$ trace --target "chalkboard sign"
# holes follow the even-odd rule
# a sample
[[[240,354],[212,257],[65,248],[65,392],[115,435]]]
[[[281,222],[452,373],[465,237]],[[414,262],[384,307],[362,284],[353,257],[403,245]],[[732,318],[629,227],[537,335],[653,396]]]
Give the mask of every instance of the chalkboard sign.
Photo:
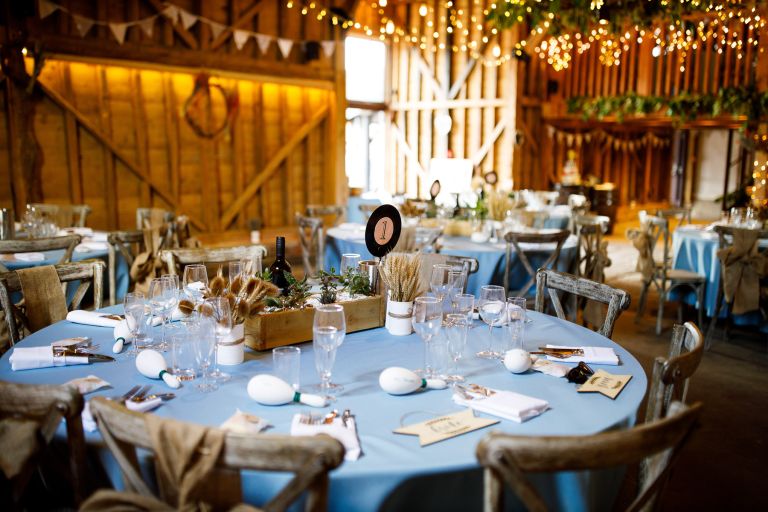
[[[393,249],[398,242],[401,231],[401,219],[399,211],[393,205],[385,204],[375,209],[372,213],[367,223],[365,235],[366,246],[369,252],[374,256],[379,257],[383,257]]]

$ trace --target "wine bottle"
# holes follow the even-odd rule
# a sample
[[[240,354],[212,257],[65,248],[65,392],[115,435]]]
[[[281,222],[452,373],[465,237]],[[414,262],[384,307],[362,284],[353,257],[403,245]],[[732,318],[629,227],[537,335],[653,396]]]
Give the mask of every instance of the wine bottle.
[[[276,258],[269,268],[272,283],[280,289],[283,296],[288,294],[288,282],[285,276],[284,272],[291,273],[291,267],[285,258],[285,237],[276,237]]]

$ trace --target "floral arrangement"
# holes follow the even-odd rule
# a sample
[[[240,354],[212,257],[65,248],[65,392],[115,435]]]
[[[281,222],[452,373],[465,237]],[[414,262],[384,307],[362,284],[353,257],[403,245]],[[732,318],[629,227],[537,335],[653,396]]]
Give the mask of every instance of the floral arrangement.
[[[395,253],[388,254],[379,266],[379,273],[382,280],[390,290],[390,300],[397,302],[412,302],[421,292],[420,276],[421,266],[421,260],[417,254]]]

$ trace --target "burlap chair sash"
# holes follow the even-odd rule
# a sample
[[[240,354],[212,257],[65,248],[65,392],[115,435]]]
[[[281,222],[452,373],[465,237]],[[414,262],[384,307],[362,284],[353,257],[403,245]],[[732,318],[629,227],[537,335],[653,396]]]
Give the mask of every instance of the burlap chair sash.
[[[198,503],[192,504],[182,509],[178,509],[154,497],[128,492],[121,492],[113,490],[99,490],[84,503],[80,510],[84,512],[124,512],[128,511],[165,512],[180,510],[187,512],[207,512],[214,509],[205,503]],[[230,512],[257,512],[262,510],[245,504],[239,504],[229,509]]]
[[[21,269],[17,271],[24,298],[24,306],[26,321],[26,327],[33,332],[66,318],[67,312],[67,304],[63,289],[55,267],[50,265]]]
[[[630,230],[627,235],[639,253],[636,270],[641,273],[645,282],[649,282],[653,277],[655,273],[655,263],[653,257],[652,246],[652,237],[646,232],[639,230]]]
[[[143,229],[145,251],[136,256],[130,270],[130,275],[131,281],[135,283],[135,291],[147,293],[149,289],[149,284],[153,278],[155,278],[162,269],[162,260],[160,257],[160,251],[163,245],[163,239],[162,234],[166,229],[162,227]]]
[[[0,469],[9,481],[21,474],[28,460],[37,455],[44,445],[37,421],[29,419],[8,417],[0,420]]]
[[[759,231],[738,230],[733,232],[733,240],[732,245],[716,252],[722,267],[723,292],[727,303],[731,304],[733,314],[741,314],[759,309],[760,291],[760,279],[768,274],[768,258],[759,252],[757,242]]]

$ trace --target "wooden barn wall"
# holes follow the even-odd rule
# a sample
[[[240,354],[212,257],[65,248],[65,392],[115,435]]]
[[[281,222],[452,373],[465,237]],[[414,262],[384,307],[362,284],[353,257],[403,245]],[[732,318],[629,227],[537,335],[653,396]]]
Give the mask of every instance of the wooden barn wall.
[[[503,55],[512,51],[517,36],[510,30],[491,37],[487,44],[479,44],[478,50],[485,58],[474,58],[469,51],[450,51],[452,46],[460,47],[472,41],[480,41],[484,33],[471,20],[471,16],[483,20],[482,7],[468,0],[457,0],[454,5],[463,12],[457,18],[470,29],[469,37],[456,30],[451,36],[447,31],[445,2],[437,1],[425,2],[433,9],[424,17],[418,13],[421,3],[398,3],[391,14],[410,32],[414,29],[420,34],[429,34],[420,45],[400,38],[391,42],[390,61],[389,139],[387,161],[389,190],[414,196],[425,196],[430,184],[426,178],[431,158],[448,156],[471,159],[482,174],[495,169],[502,180],[513,178],[512,166],[514,146],[516,95],[516,61],[509,61],[500,66],[483,64],[492,60],[492,47],[498,43]],[[436,117],[450,115],[452,123],[449,134],[441,135],[435,127]],[[363,22],[369,19],[372,6],[362,1],[355,17]],[[517,173],[513,176],[516,182],[526,182],[526,178]]]
[[[2,80],[4,99],[0,108],[0,203],[22,213],[25,202],[88,203],[93,209],[88,225],[101,229],[134,228],[136,207],[156,206],[189,215],[196,230],[207,231],[247,227],[248,219],[261,218],[268,227],[294,223],[294,214],[310,203],[343,203],[347,193],[344,172],[344,82],[343,33],[326,18],[320,22],[279,0],[173,0],[172,4],[227,26],[297,41],[287,58],[282,56],[274,41],[263,54],[252,37],[238,50],[228,28],[216,39],[207,24],[199,22],[187,29],[159,14],[166,5],[154,0],[58,0],[70,12],[105,22],[131,21],[157,15],[151,37],[138,26],[129,27],[123,44],[119,44],[107,26],[94,26],[82,38],[71,15],[61,11],[39,20],[36,1],[28,0],[7,7],[0,35],[7,42],[17,34],[26,34],[18,46],[39,47],[47,57],[34,94],[22,98],[34,106],[34,133],[40,147],[32,170],[13,153],[25,151],[14,146],[9,101],[22,97],[24,86]],[[213,141],[197,136],[184,119],[183,105],[193,91],[195,75],[202,71],[239,98],[239,109],[232,125]],[[225,116],[225,105],[218,92],[212,88],[212,103],[201,111],[209,126],[218,125]],[[300,41],[336,40],[336,50],[330,57]],[[41,193],[28,183],[30,175],[42,184]]]

